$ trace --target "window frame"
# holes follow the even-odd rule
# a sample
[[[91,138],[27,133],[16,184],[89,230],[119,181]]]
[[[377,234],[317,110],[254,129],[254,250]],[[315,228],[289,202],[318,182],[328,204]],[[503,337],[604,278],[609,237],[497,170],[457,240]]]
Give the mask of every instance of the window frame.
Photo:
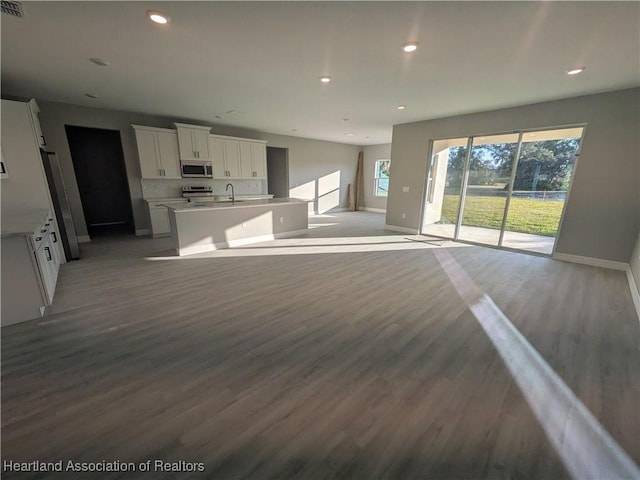
[[[374,197],[381,198],[387,198],[389,193],[387,189],[385,194],[380,194],[380,190],[379,183],[381,179],[390,179],[390,159],[386,158],[375,160],[374,167]],[[387,170],[388,175],[385,177],[380,176],[381,166],[383,162],[387,162],[388,165]]]

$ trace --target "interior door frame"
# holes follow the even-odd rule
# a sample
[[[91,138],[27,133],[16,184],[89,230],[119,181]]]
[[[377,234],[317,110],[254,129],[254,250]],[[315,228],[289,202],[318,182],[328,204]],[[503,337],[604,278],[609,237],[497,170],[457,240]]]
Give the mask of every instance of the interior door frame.
[[[422,197],[419,234],[469,244],[546,257],[554,257],[556,249],[579,162],[583,141],[587,127],[587,123],[579,123],[555,126],[510,130],[500,132],[450,136],[433,139],[429,139],[428,144],[427,169]],[[570,179],[562,209],[551,253],[547,254],[533,251],[502,246],[508,212],[523,141],[524,134],[554,130],[572,129],[573,128],[581,128],[582,130],[574,157],[574,161]],[[464,211],[464,201],[466,197],[466,189],[468,182],[470,157],[474,138],[513,134],[518,134],[518,141],[510,175],[510,184],[506,200],[498,244],[494,245],[466,240],[459,238],[459,231]],[[445,237],[425,232],[424,218],[426,214],[429,185],[429,179],[433,167],[432,162],[434,142],[444,140],[460,139],[467,138],[467,142],[458,209],[453,237]]]

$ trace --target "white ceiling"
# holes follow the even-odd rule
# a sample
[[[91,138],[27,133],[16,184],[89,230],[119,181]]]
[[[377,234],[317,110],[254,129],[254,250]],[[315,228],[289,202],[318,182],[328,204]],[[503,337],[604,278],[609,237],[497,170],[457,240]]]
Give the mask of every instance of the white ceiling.
[[[1,15],[2,57],[2,93],[97,107],[164,115],[273,133],[362,145],[389,143],[394,124],[638,86],[640,81],[640,2],[239,2],[23,2],[24,19]],[[144,16],[147,9],[161,10],[172,17],[167,27],[153,24]],[[414,54],[402,53],[400,45],[408,40],[421,43]],[[90,57],[106,58],[111,64],[105,69],[89,62]],[[567,77],[565,69],[585,65],[585,73]],[[331,85],[320,85],[320,75],[331,75]],[[403,112],[396,109],[400,103],[408,106]],[[97,95],[97,99],[86,98],[85,93]]]

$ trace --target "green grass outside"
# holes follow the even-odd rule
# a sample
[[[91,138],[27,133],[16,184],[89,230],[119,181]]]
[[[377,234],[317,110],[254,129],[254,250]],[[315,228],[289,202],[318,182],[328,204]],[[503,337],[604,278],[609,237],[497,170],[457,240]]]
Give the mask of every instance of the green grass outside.
[[[556,236],[564,202],[559,200],[544,200],[512,197],[506,224],[505,230],[553,237]],[[467,196],[463,216],[463,225],[500,229],[506,200],[504,197],[479,196]],[[457,216],[459,196],[455,195],[444,195],[442,218],[443,223],[455,223]]]

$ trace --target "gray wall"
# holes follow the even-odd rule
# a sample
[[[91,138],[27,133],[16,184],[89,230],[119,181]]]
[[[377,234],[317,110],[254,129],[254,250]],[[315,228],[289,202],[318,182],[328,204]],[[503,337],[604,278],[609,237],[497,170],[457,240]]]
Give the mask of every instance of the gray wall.
[[[73,218],[78,235],[88,235],[64,126],[71,125],[116,130],[120,131],[133,210],[135,226],[137,231],[149,229],[147,211],[143,199],[136,142],[132,124],[171,128],[174,121],[203,125],[213,124],[196,120],[155,116],[138,113],[91,108],[38,100],[42,130],[47,140],[48,148],[58,153],[69,192]],[[263,133],[229,127],[213,125],[213,133],[266,140],[268,146],[289,148],[289,159],[290,181],[292,188],[308,185],[305,191],[310,192],[311,207],[316,211],[331,205],[335,207],[347,207],[346,185],[353,182],[359,148],[355,146]],[[333,188],[332,192],[325,192],[329,188]],[[301,187],[293,193],[301,192]]]
[[[429,140],[444,138],[505,132],[517,129],[540,128],[568,125],[587,124],[580,159],[575,173],[563,223],[558,236],[556,252],[616,261],[629,262],[638,234],[640,223],[640,151],[638,141],[640,126],[640,87],[601,94],[585,96],[512,108],[419,122],[394,126],[391,157],[393,165],[387,209],[386,224],[419,230],[427,169]],[[403,192],[403,186],[409,186],[409,192]]]
[[[364,206],[367,208],[386,210],[387,206],[387,197],[375,197],[374,191],[375,161],[383,159],[390,159],[391,151],[391,144],[376,145],[363,147],[364,160],[363,170],[364,182],[363,180],[364,190]],[[393,175],[393,165],[391,165],[391,175]]]

